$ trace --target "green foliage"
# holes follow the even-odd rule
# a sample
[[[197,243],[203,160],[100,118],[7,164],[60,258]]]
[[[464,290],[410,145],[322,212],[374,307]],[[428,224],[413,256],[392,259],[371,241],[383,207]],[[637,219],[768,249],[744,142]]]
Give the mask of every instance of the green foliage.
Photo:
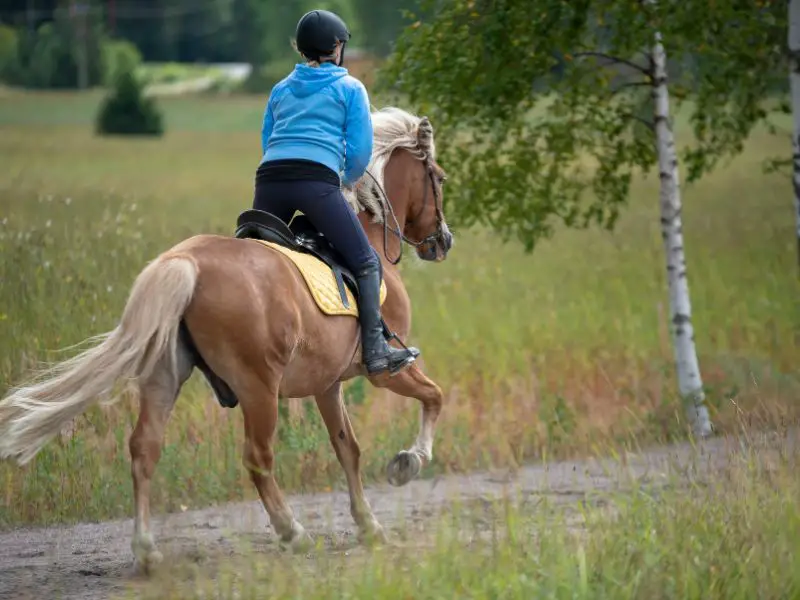
[[[361,25],[358,30],[353,30],[354,37],[353,43],[359,47],[367,49],[377,55],[384,56],[390,52],[392,44],[407,23],[405,12],[416,8],[418,2],[414,0],[382,0],[378,2],[371,0],[352,0]]]
[[[16,30],[8,26],[0,24],[0,81],[6,80],[17,64],[18,56],[17,57],[18,37]]]
[[[113,89],[101,106],[97,118],[96,129],[99,134],[112,135],[141,135],[160,136],[163,132],[162,116],[153,99],[143,95],[143,87],[132,69],[121,70],[117,75]]]
[[[54,21],[42,24],[34,33],[26,29],[20,31],[17,52],[17,64],[12,69],[8,79],[11,84],[32,88],[76,88],[79,84],[79,69],[80,53],[86,51],[87,85],[91,87],[103,83],[106,75],[105,71],[103,47],[105,40],[102,24],[98,20],[98,14],[91,11],[86,19],[85,35],[79,34],[80,28],[64,9],[55,10]]]
[[[237,0],[211,1],[198,5],[197,0],[143,0],[139,2],[118,3],[112,35],[130,41],[138,47],[146,62],[246,62],[259,65],[284,58],[291,53],[290,42],[298,19],[304,12],[316,8],[333,10],[342,16],[352,28],[354,46],[382,56],[389,52],[391,44],[405,23],[402,11],[411,9],[417,4],[416,0]],[[98,18],[104,20],[111,15],[99,5],[107,6],[109,2],[97,2],[94,6]],[[36,3],[36,13],[46,19],[51,9]],[[25,4],[16,9],[10,9],[11,13],[25,14]]]
[[[103,45],[103,54],[105,73],[104,83],[109,84],[113,84],[119,74],[128,71],[133,72],[142,64],[142,58],[141,54],[136,46],[127,40],[112,40]]]
[[[769,89],[774,89],[776,77],[787,78],[782,51],[786,10],[779,2],[765,1],[756,9],[747,1],[709,3],[704,0],[652,3],[629,0],[446,0],[422,3],[434,16],[407,27],[382,75],[382,84],[394,86],[434,119],[439,133],[441,159],[460,193],[449,213],[462,224],[488,223],[506,239],[515,235],[530,251],[541,237],[551,235],[557,221],[573,227],[601,226],[612,229],[629,194],[633,173],[649,171],[656,163],[652,119],[652,48],[657,30],[662,33],[672,72],[679,72],[681,89],[673,88],[676,97],[692,97],[690,122],[697,144],[683,151],[689,182],[698,179],[724,158],[736,155],[755,124],[765,118]]]

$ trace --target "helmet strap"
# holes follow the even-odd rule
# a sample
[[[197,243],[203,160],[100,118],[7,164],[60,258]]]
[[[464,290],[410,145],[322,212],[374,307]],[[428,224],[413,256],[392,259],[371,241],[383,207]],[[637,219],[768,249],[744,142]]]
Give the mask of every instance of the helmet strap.
[[[344,60],[344,56],[346,44],[346,42],[342,42],[341,50],[339,60],[337,64],[340,68],[343,64]]]

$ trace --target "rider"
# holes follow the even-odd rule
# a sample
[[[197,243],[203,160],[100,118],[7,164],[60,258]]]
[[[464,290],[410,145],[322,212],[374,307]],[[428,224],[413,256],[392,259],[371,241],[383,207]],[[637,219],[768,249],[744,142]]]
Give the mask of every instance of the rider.
[[[307,13],[298,21],[295,46],[306,62],[297,64],[292,72],[272,89],[265,111],[262,130],[262,160],[257,170],[253,208],[273,213],[288,224],[297,209],[335,246],[357,279],[359,316],[363,361],[370,376],[386,370],[394,374],[411,365],[420,352],[415,348],[394,349],[387,343],[380,311],[381,263],[355,213],[341,192],[341,184],[351,187],[364,173],[371,159],[373,134],[368,95],[365,87],[342,66],[345,45],[351,36],[346,24],[334,12],[314,10]]]

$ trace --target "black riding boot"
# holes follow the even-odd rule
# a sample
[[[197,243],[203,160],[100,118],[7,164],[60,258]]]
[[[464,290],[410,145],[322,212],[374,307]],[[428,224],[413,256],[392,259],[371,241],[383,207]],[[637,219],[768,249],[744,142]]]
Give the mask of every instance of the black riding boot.
[[[411,347],[400,349],[391,347],[387,342],[383,323],[380,311],[380,292],[381,274],[380,265],[370,266],[361,271],[356,273],[359,293],[358,301],[359,319],[361,329],[362,351],[362,360],[366,367],[369,376],[387,370],[394,375],[411,365],[420,353],[418,349]]]

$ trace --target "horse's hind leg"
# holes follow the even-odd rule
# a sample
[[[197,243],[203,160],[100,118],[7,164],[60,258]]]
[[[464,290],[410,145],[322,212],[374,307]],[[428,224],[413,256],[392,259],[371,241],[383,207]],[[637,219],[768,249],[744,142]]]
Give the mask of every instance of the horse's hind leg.
[[[296,521],[280,490],[274,477],[274,455],[273,446],[278,416],[278,394],[277,377],[267,383],[253,377],[241,378],[234,390],[239,399],[244,417],[245,436],[244,463],[259,494],[270,519],[271,524],[283,542],[290,543],[294,549],[302,550],[313,542],[300,523]]]
[[[359,465],[360,449],[345,407],[342,398],[342,383],[337,383],[328,391],[315,397],[317,404],[324,421],[337,457],[345,473],[349,490],[352,515],[359,529],[361,538],[367,541],[385,541],[385,535],[382,528],[376,519],[364,494]]]
[[[442,409],[443,399],[443,394],[439,386],[425,375],[417,365],[412,366],[391,379],[386,383],[386,387],[397,394],[418,399],[422,405],[420,428],[416,441],[410,449],[401,451],[391,460],[387,468],[388,481],[393,485],[401,486],[406,484],[418,475],[424,463],[432,460],[433,441],[436,422]]]
[[[157,463],[160,457],[166,425],[181,387],[190,376],[193,367],[190,357],[179,343],[177,351],[177,364],[173,364],[166,356],[159,362],[150,376],[139,385],[140,414],[129,443],[135,503],[135,521],[132,548],[137,564],[147,572],[164,559],[157,548],[150,530],[150,484]]]

